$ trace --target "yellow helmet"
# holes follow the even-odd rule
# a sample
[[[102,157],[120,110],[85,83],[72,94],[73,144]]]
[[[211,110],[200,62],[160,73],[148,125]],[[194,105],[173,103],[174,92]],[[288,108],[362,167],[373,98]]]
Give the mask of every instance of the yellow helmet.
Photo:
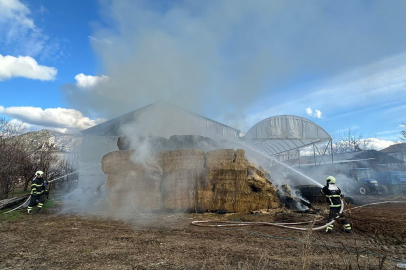
[[[336,183],[336,179],[332,176],[328,176],[326,179],[327,184],[328,183],[335,184]]]
[[[38,171],[34,174],[37,176],[38,176],[45,174],[41,171]]]

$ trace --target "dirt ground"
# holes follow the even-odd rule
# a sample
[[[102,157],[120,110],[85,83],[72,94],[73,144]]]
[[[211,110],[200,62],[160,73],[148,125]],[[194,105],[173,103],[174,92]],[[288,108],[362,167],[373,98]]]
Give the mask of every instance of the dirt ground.
[[[343,233],[341,225],[336,225],[333,234],[329,235],[318,232],[311,233],[267,226],[256,226],[233,228],[203,227],[191,226],[191,220],[215,220],[290,222],[313,220],[315,215],[295,213],[287,210],[277,211],[267,215],[233,214],[222,215],[214,214],[162,214],[127,216],[125,221],[107,219],[102,215],[60,215],[57,207],[46,210],[42,213],[28,216],[25,211],[14,219],[0,218],[0,269],[197,269],[400,269],[396,265],[406,260],[406,203],[376,205],[352,210],[350,220],[355,232],[351,235]],[[322,210],[319,214],[326,215],[326,210]],[[314,226],[322,225],[324,221]]]

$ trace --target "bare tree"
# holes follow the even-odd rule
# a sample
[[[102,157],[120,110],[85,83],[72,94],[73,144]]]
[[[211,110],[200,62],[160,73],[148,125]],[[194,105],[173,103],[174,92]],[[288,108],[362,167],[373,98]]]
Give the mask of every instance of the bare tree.
[[[331,149],[334,154],[338,154],[342,153],[358,151],[374,149],[371,143],[371,140],[363,138],[363,133],[359,134],[355,131],[350,128],[344,133],[340,133],[334,138],[332,143],[332,147],[327,147],[327,142],[321,147],[322,149],[326,148],[326,153],[331,155]]]
[[[18,136],[25,132],[26,127],[22,124],[11,122],[4,118],[0,118],[0,199],[3,199],[7,198],[11,190],[19,185],[23,185],[25,192],[28,188],[29,183],[34,177],[35,171],[39,170],[43,171],[47,175],[51,167],[57,160],[55,153],[54,155],[55,148],[54,144],[46,143],[36,150],[29,146],[30,142],[25,142]]]
[[[21,134],[25,131],[26,127],[24,125],[11,122],[4,118],[0,118],[0,199],[4,199],[7,198],[10,191],[16,184],[19,181],[20,177],[19,175],[22,167],[26,161],[26,154],[21,149],[19,141],[12,139],[16,136]]]
[[[54,152],[54,148],[55,148],[53,144],[45,144],[39,149],[32,151],[27,150],[27,147],[24,148],[26,151],[29,161],[26,162],[21,173],[21,175],[24,180],[24,192],[28,189],[29,182],[32,180],[36,171],[40,170],[44,172],[46,177],[49,178],[49,172],[52,165],[57,162],[57,157]]]
[[[51,168],[49,172],[49,177],[54,179],[65,176],[64,178],[56,182],[57,187],[62,188],[69,190],[75,187],[78,182],[79,174],[74,172],[78,170],[79,166],[78,159],[73,156],[66,156],[59,159]]]
[[[400,131],[401,135],[400,139],[402,143],[406,143],[406,124],[404,123],[402,123],[401,127],[403,127],[403,130]]]

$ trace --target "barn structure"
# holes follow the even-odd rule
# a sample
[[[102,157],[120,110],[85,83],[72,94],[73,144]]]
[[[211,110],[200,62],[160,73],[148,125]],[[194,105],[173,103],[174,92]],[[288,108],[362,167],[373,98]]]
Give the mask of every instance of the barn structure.
[[[256,124],[243,137],[239,130],[189,111],[164,103],[155,103],[141,108],[82,131],[82,139],[80,161],[80,182],[93,186],[97,186],[106,181],[106,177],[101,168],[102,157],[108,153],[118,150],[117,141],[119,137],[124,135],[145,136],[151,135],[166,138],[176,135],[195,135],[207,137],[216,141],[226,141],[234,143],[235,148],[243,148],[247,151],[252,151],[264,157],[269,156],[275,156],[310,145],[327,142],[331,143],[331,136],[322,128],[308,119],[288,115],[271,117],[263,120]]]

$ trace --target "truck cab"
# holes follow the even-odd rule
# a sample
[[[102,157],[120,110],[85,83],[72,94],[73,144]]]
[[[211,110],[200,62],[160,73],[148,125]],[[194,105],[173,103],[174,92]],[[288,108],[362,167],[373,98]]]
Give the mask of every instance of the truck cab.
[[[350,178],[353,179],[354,183],[352,184],[347,184],[346,188],[344,189],[348,192],[355,192],[359,193],[363,195],[366,195],[372,192],[375,192],[381,195],[384,191],[381,190],[381,188],[378,183],[372,176],[372,174],[369,168],[355,168],[350,171]]]

